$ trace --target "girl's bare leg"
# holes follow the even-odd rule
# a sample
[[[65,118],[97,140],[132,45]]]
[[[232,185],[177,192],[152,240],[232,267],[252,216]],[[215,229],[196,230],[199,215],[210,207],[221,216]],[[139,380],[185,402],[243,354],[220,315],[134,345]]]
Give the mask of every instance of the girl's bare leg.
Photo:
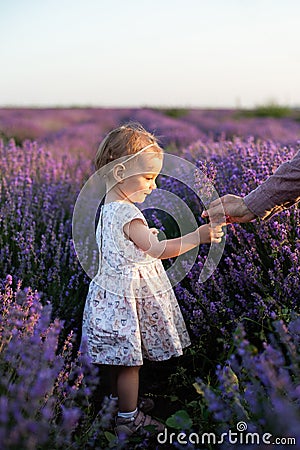
[[[129,412],[133,411],[137,408],[137,404],[139,385],[139,374],[140,366],[111,366],[111,374],[112,396],[118,396],[119,412]]]
[[[117,381],[118,375],[119,366],[110,366],[109,369],[110,379],[111,393],[112,397],[118,397]]]

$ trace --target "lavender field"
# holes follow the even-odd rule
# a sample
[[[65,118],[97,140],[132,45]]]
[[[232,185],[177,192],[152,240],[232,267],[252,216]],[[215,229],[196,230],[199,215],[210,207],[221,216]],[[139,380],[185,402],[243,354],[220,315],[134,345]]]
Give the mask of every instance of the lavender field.
[[[158,136],[165,150],[201,166],[205,164],[219,194],[232,193],[244,196],[267,178],[283,162],[291,158],[300,148],[300,112],[292,111],[276,114],[260,111],[244,113],[231,110],[117,109],[0,109],[0,375],[0,441],[4,450],[115,448],[114,435],[105,428],[109,413],[102,401],[106,389],[105,383],[83,353],[78,352],[82,313],[89,280],[78,262],[72,240],[72,215],[75,202],[81,188],[94,171],[93,160],[98,144],[109,130],[129,120],[139,121],[144,127]],[[296,205],[265,222],[257,220],[248,224],[229,226],[224,253],[216,271],[204,284],[197,283],[207,255],[208,247],[203,245],[192,269],[175,289],[193,344],[180,359],[161,364],[146,363],[142,373],[144,394],[152,394],[157,406],[153,414],[165,422],[172,432],[201,433],[213,432],[219,435],[244,420],[251,432],[270,433],[274,436],[295,437],[300,449],[300,282],[300,208]],[[183,446],[174,442],[174,448],[227,448],[226,444],[201,446],[194,442]],[[155,448],[153,442],[146,439],[133,441],[128,448]],[[194,211],[197,222],[201,223],[201,214],[191,195],[184,200]],[[173,179],[169,189],[179,197],[183,195],[182,186]],[[149,225],[158,227],[159,217],[149,217]],[[174,237],[175,231],[160,225],[168,237]],[[94,419],[102,404],[102,413]]]

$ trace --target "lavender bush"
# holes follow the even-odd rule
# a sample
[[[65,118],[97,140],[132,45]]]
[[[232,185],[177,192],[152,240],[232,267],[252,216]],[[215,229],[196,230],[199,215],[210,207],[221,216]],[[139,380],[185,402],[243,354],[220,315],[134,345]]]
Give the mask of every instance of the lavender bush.
[[[247,138],[253,136],[257,139],[269,140],[283,144],[291,144],[300,139],[299,118],[299,111],[286,117],[277,118],[267,117],[255,117],[255,111],[252,117],[249,111],[248,113],[237,112],[233,110],[191,110],[181,119],[193,125],[208,136],[214,140],[226,139],[228,140],[237,137]]]
[[[299,385],[300,339],[300,317],[292,319],[288,325],[281,321],[274,321],[275,333],[270,333],[268,340],[263,343],[263,351],[260,351],[246,339],[245,331],[242,325],[238,327],[234,335],[234,352],[225,365],[217,368],[218,386],[214,388],[204,383],[200,378],[195,385],[199,394],[203,395],[208,407],[216,424],[215,428],[219,435],[231,429],[236,430],[236,424],[241,421],[247,424],[247,431],[259,433],[261,437],[266,431],[274,437],[294,437],[299,447],[300,437],[300,415],[299,411],[300,395]],[[286,448],[283,444],[280,448]]]
[[[7,439],[7,448],[37,448],[37,442],[45,448],[78,447],[85,445],[87,449],[95,449],[114,439],[100,430],[104,427],[101,417],[94,428],[88,428],[94,415],[89,411],[88,390],[82,383],[89,379],[90,368],[76,356],[80,336],[81,318],[89,280],[80,267],[71,238],[71,223],[74,204],[81,187],[94,170],[92,160],[98,143],[108,130],[128,120],[137,120],[160,137],[167,150],[193,162],[212,180],[220,195],[228,192],[245,195],[270,175],[280,164],[293,156],[299,147],[300,123],[292,118],[272,119],[245,118],[235,119],[233,111],[189,111],[177,118],[164,115],[163,111],[126,109],[120,110],[81,109],[67,110],[0,110],[0,129],[3,139],[0,144],[0,278],[6,287],[1,294],[1,432]],[[207,246],[202,246],[196,264],[175,290],[193,341],[191,349],[187,351],[182,364],[173,375],[170,397],[185,379],[185,391],[192,400],[194,394],[193,377],[200,376],[207,380],[214,372],[216,364],[224,365],[234,345],[238,346],[232,339],[235,328],[240,323],[240,333],[247,333],[250,343],[246,350],[248,364],[244,373],[239,365],[241,356],[237,356],[229,371],[218,371],[218,377],[232,376],[242,386],[248,384],[254,391],[253,398],[265,394],[261,402],[273,408],[276,423],[278,398],[269,396],[275,388],[273,384],[269,391],[261,389],[262,378],[255,384],[254,360],[259,366],[268,355],[278,355],[279,347],[286,347],[286,335],[295,343],[297,339],[296,320],[288,324],[291,313],[298,313],[300,255],[299,232],[299,208],[295,206],[265,222],[256,221],[250,224],[229,226],[223,258],[213,276],[203,284],[197,282],[207,254]],[[286,374],[279,380],[287,391],[285,407],[287,414],[291,414],[298,390],[295,360],[286,375],[287,350],[282,357],[277,359],[275,372]],[[191,190],[176,180],[161,177],[159,186],[170,190],[188,203],[200,225],[203,205]],[[170,237],[175,237],[178,230],[171,222],[165,223],[161,215],[151,210],[150,225],[160,228]],[[209,411],[196,400],[182,407],[205,422]],[[239,397],[243,407],[257,428],[262,426],[252,407],[240,391]],[[272,341],[265,347],[273,321],[277,323],[277,341]],[[234,414],[223,421],[226,426],[238,418]],[[287,323],[287,335],[283,333],[280,319]],[[213,390],[205,390],[211,397],[211,408],[214,403]],[[234,385],[227,380],[229,392],[234,391]],[[22,289],[18,280],[31,289]],[[78,334],[76,341],[71,338],[74,332]],[[250,353],[255,346],[258,354]],[[71,430],[64,432],[65,423]],[[13,277],[4,278],[8,272]]]
[[[2,219],[0,226],[0,270],[1,274],[10,273],[14,278],[23,280],[24,285],[28,285],[46,295],[47,300],[51,301],[54,317],[68,318],[65,330],[67,334],[78,325],[85,294],[86,276],[80,269],[71,238],[72,207],[76,198],[76,194],[85,169],[84,164],[80,165],[76,157],[62,155],[60,160],[52,157],[48,151],[34,143],[26,140],[21,148],[16,146],[13,140],[5,146],[0,143],[1,170],[0,189],[0,215]]]
[[[72,350],[72,333],[65,341],[61,351],[57,352],[59,335],[64,324],[57,319],[51,322],[51,305],[42,306],[38,293],[30,288],[21,288],[20,281],[15,291],[12,287],[12,277],[8,274],[5,285],[0,292],[0,401],[1,408],[0,419],[0,435],[1,447],[7,450],[20,449],[28,450],[43,449],[64,449],[72,444],[72,448],[81,448],[73,445],[77,430],[83,431],[91,405],[90,398],[97,382],[95,368],[89,363],[84,354],[78,353],[75,359]]]
[[[300,217],[299,208],[295,207],[278,215],[266,222],[256,222],[249,224],[229,226],[224,255],[217,269],[209,280],[204,284],[198,284],[199,273],[204,264],[206,250],[200,252],[198,263],[184,281],[175,289],[179,298],[192,332],[198,337],[205,347],[213,340],[219,340],[221,344],[230,345],[231,335],[238,321],[243,320],[247,322],[249,328],[263,333],[263,324],[270,319],[283,318],[292,311],[299,311],[298,300],[300,293],[297,281],[300,265],[299,221]],[[280,163],[291,158],[297,149],[290,147],[278,147],[270,142],[258,143],[251,139],[245,142],[238,140],[218,144],[223,147],[223,157],[220,151],[210,159],[216,167],[215,184],[220,195],[229,192],[244,195],[269,176]],[[271,156],[272,164],[267,163]]]

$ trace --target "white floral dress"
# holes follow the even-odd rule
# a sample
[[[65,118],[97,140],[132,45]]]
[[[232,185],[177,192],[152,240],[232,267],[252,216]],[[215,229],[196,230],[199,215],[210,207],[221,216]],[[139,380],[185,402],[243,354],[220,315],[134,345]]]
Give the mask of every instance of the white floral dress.
[[[82,339],[86,340],[88,352],[94,363],[116,365],[135,366],[143,364],[143,358],[158,361],[165,360],[182,354],[182,349],[190,344],[189,336],[176,298],[171,285],[161,261],[146,254],[127,238],[123,230],[124,225],[134,219],[139,218],[147,225],[145,218],[139,209],[133,204],[123,201],[117,201],[105,204],[101,208],[100,217],[96,232],[96,237],[100,252],[100,261],[98,273],[93,279],[90,284],[83,315]]]

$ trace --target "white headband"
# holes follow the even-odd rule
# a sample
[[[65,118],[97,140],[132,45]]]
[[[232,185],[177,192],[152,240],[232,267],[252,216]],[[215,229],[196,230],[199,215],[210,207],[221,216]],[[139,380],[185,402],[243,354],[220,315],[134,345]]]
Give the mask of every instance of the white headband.
[[[151,147],[152,146],[157,145],[154,143],[152,143],[144,147],[136,153],[132,155],[127,159],[124,161],[123,162],[123,163],[127,163],[127,162],[141,153],[145,150]]]
[[[156,145],[155,143],[152,143],[144,147],[136,153],[133,154],[128,157],[130,158],[127,158],[124,162],[123,160],[121,164],[127,163],[127,162],[143,152],[144,151],[149,148]],[[112,171],[113,169],[114,168],[110,169],[108,173]]]

